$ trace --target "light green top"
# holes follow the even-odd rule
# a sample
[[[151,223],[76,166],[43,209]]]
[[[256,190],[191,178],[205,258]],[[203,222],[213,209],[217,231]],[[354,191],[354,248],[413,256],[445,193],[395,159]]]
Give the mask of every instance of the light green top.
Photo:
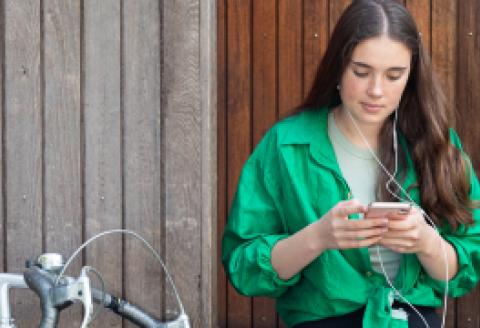
[[[363,204],[367,204],[376,201],[376,190],[379,171],[379,165],[367,148],[360,148],[350,142],[337,126],[334,117],[332,110],[328,116],[328,134],[333,146],[334,151],[342,173],[355,199],[359,200]],[[394,280],[398,272],[401,259],[401,254],[379,245],[369,247],[370,260],[375,271],[383,274],[382,263],[386,273],[390,281]]]
[[[250,296],[267,296],[275,298],[277,311],[284,322],[290,327],[298,323],[346,314],[364,307],[363,328],[407,327],[407,322],[393,318],[391,304],[392,290],[387,284],[383,275],[372,270],[368,248],[341,250],[326,250],[300,272],[288,280],[281,280],[271,264],[271,251],[276,242],[290,236],[321,217],[340,201],[348,199],[351,192],[339,167],[327,131],[328,110],[324,108],[306,111],[281,121],[268,131],[244,165],[225,229],[222,244],[222,261],[230,282],[239,293]],[[472,214],[475,224],[467,229],[462,225],[453,233],[447,223],[440,230],[441,236],[454,247],[458,256],[458,274],[448,282],[450,296],[455,297],[463,295],[473,289],[479,279],[480,265],[480,209],[475,209]],[[404,254],[394,285],[409,302],[415,305],[440,307],[446,283],[434,279],[424,270],[415,254]],[[401,184],[415,202],[420,201],[416,175],[406,142],[400,134],[399,141],[406,154],[406,167],[401,169],[406,175]],[[468,157],[462,152],[467,165],[471,199],[480,201],[480,185]],[[451,130],[451,142],[461,150],[460,142],[456,134]]]

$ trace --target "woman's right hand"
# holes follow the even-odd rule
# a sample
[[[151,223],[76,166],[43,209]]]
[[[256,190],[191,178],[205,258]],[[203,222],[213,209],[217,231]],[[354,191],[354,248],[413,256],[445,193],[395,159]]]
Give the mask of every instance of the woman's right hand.
[[[366,207],[356,200],[341,201],[316,222],[312,224],[311,228],[315,230],[323,249],[344,249],[368,247],[379,242],[383,234],[388,231],[388,218],[372,218],[356,220],[350,220],[347,216],[357,213],[365,213]]]

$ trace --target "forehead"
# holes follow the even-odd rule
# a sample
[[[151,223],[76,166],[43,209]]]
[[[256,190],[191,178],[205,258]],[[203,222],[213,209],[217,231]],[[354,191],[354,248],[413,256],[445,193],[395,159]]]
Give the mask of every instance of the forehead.
[[[351,60],[364,63],[376,69],[387,69],[393,67],[397,67],[401,66],[406,67],[410,67],[411,53],[409,48],[399,41],[393,40],[386,36],[378,37],[367,39],[358,44],[353,51]]]

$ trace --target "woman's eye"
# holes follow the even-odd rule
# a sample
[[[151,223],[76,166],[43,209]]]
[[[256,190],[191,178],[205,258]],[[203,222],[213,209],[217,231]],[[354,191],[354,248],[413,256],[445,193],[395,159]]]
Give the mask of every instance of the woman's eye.
[[[392,81],[393,81],[397,80],[401,78],[401,75],[387,75],[387,78]]]
[[[361,77],[365,77],[369,74],[366,72],[360,72],[353,70],[355,71],[353,71],[356,76]]]

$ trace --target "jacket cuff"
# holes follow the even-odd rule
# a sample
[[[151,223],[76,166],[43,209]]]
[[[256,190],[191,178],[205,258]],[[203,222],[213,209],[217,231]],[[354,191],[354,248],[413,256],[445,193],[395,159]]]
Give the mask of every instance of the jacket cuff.
[[[458,264],[458,272],[453,278],[448,281],[448,295],[452,297],[459,297],[467,293],[474,288],[477,281],[476,277],[476,273],[473,267],[471,255],[464,248],[461,241],[454,236],[445,236],[444,234],[443,238],[453,246],[457,254]],[[445,291],[445,282],[433,278],[426,274],[427,283],[436,291],[443,295]],[[442,262],[444,261],[442,254]]]
[[[299,281],[300,277],[300,273],[298,273],[289,279],[285,280],[281,279],[276,271],[272,266],[271,261],[271,253],[273,248],[277,242],[288,237],[288,235],[270,235],[261,237],[263,241],[262,246],[263,247],[259,247],[258,254],[258,264],[263,274],[267,280],[270,280],[273,285],[277,288],[284,289],[281,287],[287,287],[291,286],[295,284]]]

